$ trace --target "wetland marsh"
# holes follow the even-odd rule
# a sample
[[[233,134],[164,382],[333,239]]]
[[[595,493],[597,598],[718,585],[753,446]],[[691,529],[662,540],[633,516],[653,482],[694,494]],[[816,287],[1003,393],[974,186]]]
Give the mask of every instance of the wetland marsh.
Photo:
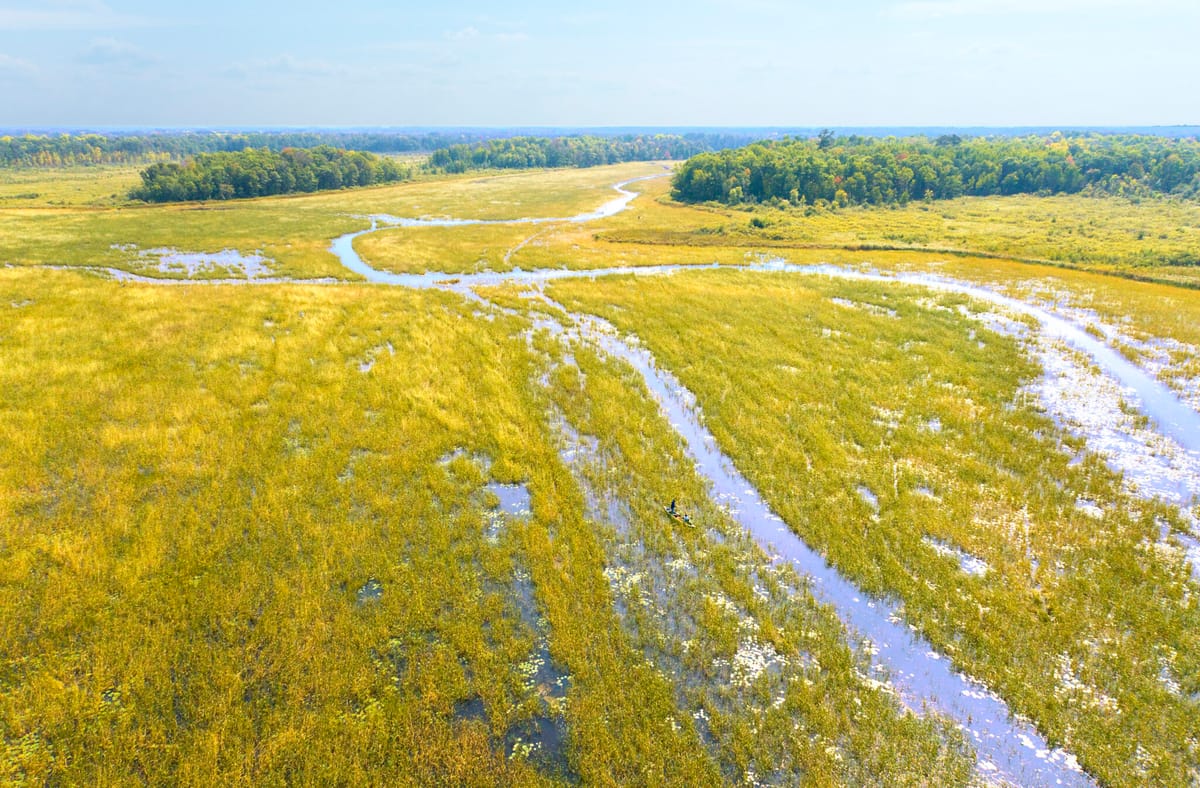
[[[1018,783],[1187,784],[1200,770],[1200,613],[1187,550],[1196,528],[1196,322],[1198,292],[994,258],[849,248],[816,250],[797,236],[729,232],[744,212],[670,203],[656,163],[439,180],[342,193],[182,207],[0,207],[0,324],[2,580],[0,706],[7,778],[17,781],[347,782],[880,784],[1011,780]],[[201,283],[230,276],[230,265],[153,268],[153,249],[253,259],[235,275],[256,288]],[[857,213],[810,218],[798,211],[772,220],[816,234]],[[1125,208],[1164,223],[1192,206]],[[662,505],[678,498],[695,527],[664,518]],[[994,242],[967,237],[962,251],[997,252]],[[633,190],[613,201],[613,182]]]

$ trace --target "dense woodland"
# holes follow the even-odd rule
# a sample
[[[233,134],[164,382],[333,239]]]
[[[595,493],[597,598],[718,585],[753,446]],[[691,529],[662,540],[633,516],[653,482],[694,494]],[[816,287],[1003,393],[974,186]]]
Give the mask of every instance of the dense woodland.
[[[735,140],[717,134],[532,137],[513,137],[450,145],[434,150],[421,169],[435,173],[459,173],[471,170],[594,166],[631,161],[688,158],[673,180],[673,196],[685,202],[760,203],[802,205],[873,205],[970,196],[1094,192],[1132,196],[1159,193],[1188,198],[1200,197],[1200,141],[1136,135],[1053,135],[1013,138],[956,136],[888,138],[838,137],[825,131],[816,138],[758,142],[741,148],[712,150]],[[248,148],[234,152],[198,153],[182,163],[161,160],[142,172],[143,185],[130,194],[134,198],[153,202],[241,198],[352,187],[403,180],[412,174],[408,167],[365,151],[348,151],[327,145],[308,148]],[[226,139],[227,145],[242,144],[256,135],[243,135],[241,140]],[[302,132],[296,141],[311,142]]]
[[[324,145],[309,149],[289,148],[277,152],[264,148],[227,152],[198,154],[181,164],[171,161],[154,163],[142,172],[143,185],[131,191],[131,198],[154,202],[243,198],[371,185],[410,178],[411,168],[364,151],[347,151]],[[678,135],[633,135],[618,137],[580,136],[552,138],[520,137],[449,146],[433,152],[423,170],[436,173],[458,173],[470,170],[558,167],[586,167],[630,161],[685,158],[722,139],[717,135],[698,135],[693,139]]]
[[[825,131],[817,139],[788,139],[692,156],[681,168],[673,180],[673,196],[685,202],[762,203],[805,205],[902,204],[912,200],[994,195],[1074,193],[1089,189],[1104,193],[1134,195],[1163,193],[1184,197],[1200,197],[1200,144],[1197,140],[1127,135],[1093,135],[1008,138],[961,138],[957,136],[892,138],[837,137]]]
[[[410,133],[380,131],[364,132],[338,131],[283,131],[240,133],[220,132],[170,132],[132,135],[80,134],[0,136],[0,166],[25,167],[51,167],[108,164],[135,164],[159,161],[181,160],[200,153],[231,152],[263,148],[278,152],[288,148],[314,148],[322,146],[381,153],[427,152],[452,145],[482,141],[497,133],[481,131]],[[745,139],[733,144],[744,144]]]
[[[0,166],[19,167],[53,167],[110,164],[136,164],[160,161],[179,161],[201,153],[230,152],[264,148],[278,152],[288,148],[312,148],[324,146],[377,153],[419,153],[454,147],[445,159],[447,163],[472,160],[464,151],[487,147],[483,144],[490,140],[514,136],[511,132],[499,129],[467,129],[412,133],[396,131],[362,131],[174,132],[131,134],[0,135]],[[630,146],[667,151],[672,158],[683,158],[698,152],[742,145],[757,138],[742,131],[723,133],[691,133],[682,135],[612,136],[622,142],[613,149],[625,150]],[[601,140],[609,139],[609,135],[592,135]],[[477,166],[471,163],[462,165],[465,170]],[[527,140],[519,147],[529,148]]]
[[[276,152],[289,148],[313,148],[324,146],[381,153],[423,152],[467,141],[476,141],[478,137],[466,134],[409,134],[376,132],[265,132],[255,133],[184,132],[138,135],[65,134],[50,136],[40,135],[0,136],[0,166],[29,167],[48,167],[107,164],[132,164],[183,159],[201,153],[230,152],[264,148]]]
[[[656,134],[607,137],[584,135],[549,138],[543,137],[518,137],[490,140],[472,144],[459,144],[433,151],[427,166],[437,172],[457,173],[477,169],[508,169],[558,167],[587,167],[634,161],[686,158],[697,153],[739,143],[727,135],[696,134],[692,135]]]
[[[411,176],[411,170],[393,160],[362,151],[346,151],[325,145],[309,149],[288,149],[278,152],[262,149],[253,149],[232,153],[211,153],[197,155],[185,164],[162,162],[153,164],[141,173],[143,184],[131,192],[131,198],[154,202],[242,198],[363,186],[404,180]]]

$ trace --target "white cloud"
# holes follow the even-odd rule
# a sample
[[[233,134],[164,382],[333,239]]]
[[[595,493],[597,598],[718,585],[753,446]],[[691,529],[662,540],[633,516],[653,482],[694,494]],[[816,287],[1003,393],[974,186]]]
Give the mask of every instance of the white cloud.
[[[137,67],[150,65],[158,62],[157,58],[126,42],[111,38],[101,38],[93,40],[89,47],[77,58],[79,62],[90,65],[101,66],[122,66]]]
[[[25,60],[0,53],[0,73],[32,74],[37,71],[36,66]]]
[[[472,26],[453,31],[447,32],[445,37],[452,41],[468,41],[478,39],[481,35],[479,30]]]
[[[0,31],[113,29],[148,26],[154,23],[147,18],[115,12],[105,3],[100,0],[44,0],[38,3],[22,2],[6,2],[0,5]]]
[[[1193,8],[1188,0],[909,0],[889,7],[887,13],[893,16],[922,19],[971,16],[1066,14],[1073,13],[1093,13],[1101,11],[1126,11],[1144,13],[1152,10],[1160,12]]]
[[[445,38],[450,41],[457,42],[473,42],[488,41],[502,43],[521,43],[529,40],[529,35],[521,31],[485,33],[472,25],[461,29],[445,33]]]
[[[242,77],[300,76],[305,77],[349,77],[353,75],[353,69],[346,65],[317,60],[304,60],[286,54],[277,57],[234,64],[223,71],[228,75]]]
[[[797,10],[797,6],[788,0],[709,0],[709,5],[722,10],[732,10],[739,13],[747,13],[792,14]]]

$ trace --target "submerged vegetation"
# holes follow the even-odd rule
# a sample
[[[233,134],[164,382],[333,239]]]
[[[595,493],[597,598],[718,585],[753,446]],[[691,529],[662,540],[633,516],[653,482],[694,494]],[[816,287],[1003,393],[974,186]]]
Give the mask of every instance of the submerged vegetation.
[[[600,314],[636,336],[696,395],[707,424],[733,460],[790,526],[848,576],[873,593],[901,600],[904,615],[963,670],[982,679],[1107,783],[1182,781],[1200,766],[1200,727],[1195,698],[1200,689],[1200,609],[1181,560],[1165,560],[1152,548],[1168,511],[1126,498],[1115,475],[1094,456],[1072,464],[1078,445],[1035,410],[1020,388],[1035,372],[1013,341],[976,326],[962,311],[973,309],[963,297],[929,297],[919,289],[716,272],[664,278],[558,282],[549,291],[570,309]],[[948,546],[987,571],[966,571],[945,555]],[[1178,692],[1160,681],[1163,658],[1170,661]]]
[[[475,319],[457,297],[360,289],[179,290],[98,283],[70,274],[37,275],[7,270],[0,274],[3,304],[28,298],[33,302],[0,315],[7,356],[19,364],[4,366],[4,544],[0,701],[6,778],[38,782],[260,782],[267,774],[307,782],[535,782],[575,775],[600,783],[669,770],[690,782],[710,782],[711,766],[661,676],[643,667],[615,630],[593,533],[529,386],[535,369],[516,321]],[[502,516],[490,540],[488,479],[526,484],[533,500],[529,516]],[[561,721],[570,735],[543,759],[533,750],[550,744],[527,733]],[[562,689],[541,686],[555,673]]]
[[[0,513],[5,559],[0,565],[0,721],[5,779],[31,783],[162,782],[442,782],[532,784],[548,782],[710,784],[755,773],[830,783],[907,780],[933,772],[962,783],[969,767],[960,738],[932,719],[914,719],[864,677],[836,619],[807,595],[801,579],[758,574],[766,558],[742,540],[710,544],[697,533],[671,533],[653,501],[683,491],[717,528],[724,520],[679,458],[678,440],[623,368],[580,353],[577,374],[528,342],[529,321],[478,308],[454,295],[362,287],[168,288],[97,281],[70,272],[0,270],[3,410],[0,414]],[[649,539],[647,560],[704,567],[690,586],[713,601],[689,600],[690,631],[685,673],[643,649],[660,625],[652,603],[632,630],[634,579],[612,585],[622,571],[637,575],[639,563],[625,562],[613,521],[591,510],[582,480],[560,457],[562,436],[551,417],[551,403],[598,440],[629,522]],[[748,633],[778,656],[775,669],[741,668],[743,685],[723,685]],[[516,485],[529,492],[528,508],[499,509],[497,495]],[[632,413],[646,440],[624,428]]]

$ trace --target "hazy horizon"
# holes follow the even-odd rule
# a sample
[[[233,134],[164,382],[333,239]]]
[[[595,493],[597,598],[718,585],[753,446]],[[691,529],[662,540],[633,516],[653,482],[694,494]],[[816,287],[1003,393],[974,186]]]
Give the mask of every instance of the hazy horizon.
[[[1184,88],[1184,76],[1200,72],[1200,49],[1193,40],[1200,23],[1200,6],[1181,0],[867,0],[850,8],[759,0],[703,0],[636,5],[622,0],[582,12],[540,0],[509,4],[500,12],[480,1],[416,10],[377,0],[341,4],[264,2],[248,7],[226,0],[191,9],[140,0],[0,0],[0,128],[388,127],[561,128],[637,127],[830,128],[1050,128],[1184,126],[1200,123],[1200,97]]]
[[[313,124],[305,125],[251,124],[131,125],[65,124],[61,125],[0,125],[0,133],[68,132],[73,133],[177,133],[200,132],[227,133],[390,133],[401,134],[495,132],[500,136],[527,134],[595,134],[610,135],[648,133],[738,133],[767,132],[779,134],[802,133],[815,135],[826,130],[841,134],[883,135],[993,132],[1014,135],[1033,134],[1106,132],[1139,134],[1148,132],[1168,136],[1195,136],[1200,134],[1200,124],[1140,125],[1076,125],[1068,124],[1037,126],[1012,125],[1006,126],[929,125],[923,126],[843,126],[818,124],[799,126],[757,126],[751,125],[699,126],[635,125],[607,126],[551,125],[410,125],[406,126]]]

